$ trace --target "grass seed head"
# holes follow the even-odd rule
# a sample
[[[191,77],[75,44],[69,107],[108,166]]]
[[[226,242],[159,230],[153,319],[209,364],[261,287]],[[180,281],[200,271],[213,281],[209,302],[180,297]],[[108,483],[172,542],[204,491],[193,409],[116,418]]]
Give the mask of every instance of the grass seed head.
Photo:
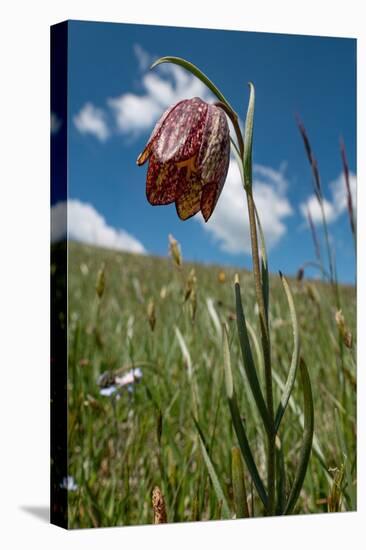
[[[225,283],[226,279],[226,276],[224,271],[222,269],[218,274],[218,282],[222,284]]]
[[[148,301],[147,311],[147,315],[150,327],[153,332],[156,324],[156,321],[155,304],[153,299],[150,299],[149,303]]]
[[[165,502],[164,497],[159,487],[155,486],[152,492],[152,504],[154,515],[154,524],[158,524],[167,523],[167,518]]]
[[[183,262],[181,250],[181,248],[179,243],[170,233],[169,238],[169,251],[173,261],[174,265],[179,269],[181,269]]]
[[[105,264],[103,263],[100,268],[97,275],[96,284],[96,292],[98,296],[99,299],[101,299],[104,293],[105,289]]]
[[[344,316],[341,310],[338,310],[335,315],[335,320],[340,334],[346,347],[351,348],[352,348],[352,346],[353,340],[351,331],[348,328],[345,322]]]

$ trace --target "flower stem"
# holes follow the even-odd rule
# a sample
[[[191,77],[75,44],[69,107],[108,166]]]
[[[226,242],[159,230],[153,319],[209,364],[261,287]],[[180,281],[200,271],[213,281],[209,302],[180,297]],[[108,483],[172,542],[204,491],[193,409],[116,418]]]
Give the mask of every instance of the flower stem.
[[[261,276],[259,262],[258,240],[255,215],[255,207],[251,187],[246,187],[247,202],[250,227],[250,232],[252,252],[253,270],[257,303],[258,303],[261,332],[261,338],[264,361],[265,373],[266,399],[270,423],[274,428],[274,414],[273,399],[272,378],[269,331],[267,314],[265,308],[261,282]],[[275,510],[275,431],[273,427],[272,433],[268,433],[267,481],[268,485],[268,515],[273,515]]]
[[[271,360],[268,315],[266,307],[261,279],[256,216],[256,212],[252,189],[252,149],[253,127],[255,96],[254,86],[250,82],[250,95],[245,127],[244,153],[242,158],[243,162],[243,182],[246,193],[250,228],[250,233],[252,253],[253,271],[256,296],[259,312],[261,335],[261,340],[263,353],[265,374],[266,398],[270,424],[273,429],[267,433],[267,468],[268,502],[267,515],[274,515],[275,511],[275,459],[276,455],[274,414]]]
[[[276,454],[272,378],[269,329],[267,312],[264,297],[261,279],[255,205],[252,192],[252,141],[254,106],[254,86],[250,83],[250,90],[251,90],[245,129],[245,143],[243,139],[238,120],[238,115],[223,102],[216,102],[215,104],[223,109],[232,122],[236,134],[240,156],[243,164],[243,170],[239,170],[243,176],[243,185],[246,192],[250,229],[253,269],[256,297],[259,310],[262,346],[265,371],[266,399],[269,417],[269,421],[272,429],[266,433],[268,442],[267,449],[267,468],[268,502],[267,515],[274,515],[275,511],[275,458]]]
[[[220,101],[219,102],[215,102],[215,105],[223,109],[230,119],[232,121],[233,125],[237,138],[238,142],[238,146],[241,157],[243,157],[244,153],[244,143],[243,139],[238,120],[238,116],[236,112],[231,109],[224,103]]]

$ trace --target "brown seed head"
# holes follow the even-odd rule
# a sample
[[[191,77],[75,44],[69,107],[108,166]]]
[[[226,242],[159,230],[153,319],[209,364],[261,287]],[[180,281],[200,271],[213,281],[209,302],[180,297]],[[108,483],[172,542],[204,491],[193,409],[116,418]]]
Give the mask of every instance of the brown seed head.
[[[155,486],[152,492],[152,504],[154,515],[154,524],[158,524],[167,523],[167,518],[165,502],[163,495],[159,487]]]

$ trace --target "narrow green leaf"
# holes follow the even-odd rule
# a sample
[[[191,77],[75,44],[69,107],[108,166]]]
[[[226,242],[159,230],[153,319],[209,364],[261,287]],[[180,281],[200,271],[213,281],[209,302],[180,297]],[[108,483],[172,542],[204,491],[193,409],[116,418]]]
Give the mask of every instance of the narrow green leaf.
[[[245,125],[244,146],[244,184],[247,190],[251,191],[252,185],[252,152],[253,130],[254,113],[255,103],[255,89],[253,83],[249,82],[250,94]]]
[[[232,149],[233,152],[238,165],[241,177],[242,182],[244,182],[243,162],[241,157],[240,152],[234,140],[230,137]]]
[[[248,381],[267,432],[271,434],[271,425],[267,407],[265,403],[258,379],[251,349],[246,323],[243,306],[241,300],[240,285],[237,279],[235,282],[236,310],[237,324],[240,344],[245,371],[247,375]]]
[[[276,436],[276,465],[277,471],[276,475],[277,485],[277,502],[276,511],[277,515],[282,515],[284,509],[286,504],[286,483],[285,466],[284,455],[282,445],[280,440],[278,436]]]
[[[224,324],[223,337],[223,342],[224,364],[226,391],[232,420],[242,454],[259,495],[265,507],[267,507],[267,495],[262,481],[259,474],[252,454],[250,448],[246,433],[240,415],[234,390],[230,356],[228,340],[227,329]]]
[[[285,277],[280,272],[281,281],[285,291],[289,306],[293,332],[293,338],[294,344],[292,358],[289,372],[284,391],[281,398],[277,411],[275,421],[275,430],[278,431],[280,424],[289,400],[294,384],[298,367],[300,354],[300,340],[298,324],[295,306],[291,290]]]
[[[298,499],[305,477],[312,447],[313,434],[314,430],[314,410],[311,383],[306,365],[303,359],[300,359],[300,369],[302,381],[302,385],[304,400],[304,432],[302,445],[298,464],[294,480],[287,502],[284,512],[284,515],[292,514],[291,513]]]
[[[351,468],[351,464],[349,458],[350,453],[348,451],[345,437],[343,424],[340,418],[340,412],[339,408],[335,407],[334,411],[335,415],[335,422],[337,437],[340,449],[343,456],[344,473],[346,477],[346,487],[343,488],[342,492],[344,496],[347,506],[349,510],[356,510],[356,500],[355,487],[353,484]]]
[[[258,213],[256,206],[254,204],[257,223],[260,239],[261,266],[261,274],[262,290],[264,302],[266,318],[267,328],[268,326],[268,319],[269,297],[269,277],[268,260],[265,242],[264,234]]]
[[[213,93],[216,97],[228,107],[231,111],[235,112],[229,103],[221,92],[209,78],[196,66],[190,62],[182,58],[171,56],[166,56],[160,58],[153,63],[150,68],[152,69],[160,64],[165,63],[172,63],[178,65],[182,67],[191,73],[204,83]]]
[[[328,470],[324,453],[323,453],[318,437],[314,431],[313,440],[313,451],[319,462],[322,467],[323,472],[330,487],[332,485],[333,479]],[[300,425],[303,430],[304,427],[304,416],[302,411],[300,407],[295,403],[294,399],[291,395],[288,404],[291,409],[296,416]],[[273,378],[275,382],[282,391],[284,391],[285,384],[281,379],[276,371],[272,369]]]
[[[213,299],[209,297],[207,297],[206,301],[208,312],[214,326],[217,333],[218,338],[221,339],[222,335],[222,328],[220,322],[219,316],[215,308]]]
[[[243,423],[241,419],[237,403],[236,397],[234,392],[233,398],[228,400],[232,420],[237,437],[240,449],[254,484],[257,490],[258,494],[266,510],[268,506],[268,499],[265,488],[261,479],[252,454],[247,437]]]
[[[262,350],[259,343],[256,332],[251,324],[248,320],[246,320],[246,324],[248,332],[249,335],[255,350],[255,354],[257,358],[257,363],[259,366],[259,371],[260,373],[264,373],[264,362]]]
[[[245,518],[249,517],[249,513],[247,501],[247,496],[245,482],[243,465],[240,450],[238,447],[232,447],[232,482],[236,515],[237,518]]]
[[[233,396],[233,380],[231,367],[230,354],[228,339],[227,328],[225,324],[223,324],[223,358],[224,366],[225,380],[225,384],[227,396],[230,400]]]
[[[198,401],[197,390],[194,379],[193,374],[193,369],[191,357],[187,346],[185,340],[178,327],[175,325],[175,331],[176,335],[185,363],[187,370],[188,379],[191,387],[192,395],[192,406],[194,414],[197,419],[198,415]]]
[[[225,496],[221,486],[216,472],[213,464],[206,449],[205,445],[201,436],[200,431],[198,434],[202,453],[210,478],[219,503],[221,503],[223,514],[228,520],[231,516],[230,510]]]

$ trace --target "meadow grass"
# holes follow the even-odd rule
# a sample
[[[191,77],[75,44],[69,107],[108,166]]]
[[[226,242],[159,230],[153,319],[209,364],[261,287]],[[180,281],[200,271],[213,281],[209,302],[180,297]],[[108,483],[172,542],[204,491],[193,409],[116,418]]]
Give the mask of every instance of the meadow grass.
[[[225,390],[222,342],[222,322],[227,324],[232,368],[239,408],[259,472],[265,480],[266,471],[265,432],[247,382],[240,351],[235,315],[234,274],[239,273],[242,297],[260,382],[264,389],[263,358],[255,335],[259,333],[259,319],[255,304],[255,290],[251,273],[221,266],[184,263],[179,269],[171,259],[136,255],[97,248],[70,242],[69,248],[68,311],[68,418],[69,472],[78,487],[69,492],[69,528],[146,524],[155,522],[151,499],[153,489],[159,486],[164,497],[168,522],[175,522],[232,518],[245,515],[262,516],[263,507],[252,485],[245,464],[243,468],[245,482],[242,494],[246,494],[248,507],[238,509],[233,481],[242,471],[238,464],[237,439],[233,428]],[[302,355],[306,362],[312,383],[315,413],[315,429],[311,459],[294,513],[356,510],[356,293],[353,286],[340,286],[339,293],[344,321],[353,338],[352,348],[342,345],[335,317],[337,309],[331,287],[326,282],[289,279],[296,307],[301,335]],[[279,276],[271,274],[269,311],[275,408],[279,403],[290,366],[293,343],[291,320],[287,300]],[[298,378],[279,432],[287,474],[284,492],[288,492],[295,473],[302,438],[303,400]],[[132,368],[141,368],[142,378],[110,396],[101,395],[100,375],[104,372],[104,384]]]

